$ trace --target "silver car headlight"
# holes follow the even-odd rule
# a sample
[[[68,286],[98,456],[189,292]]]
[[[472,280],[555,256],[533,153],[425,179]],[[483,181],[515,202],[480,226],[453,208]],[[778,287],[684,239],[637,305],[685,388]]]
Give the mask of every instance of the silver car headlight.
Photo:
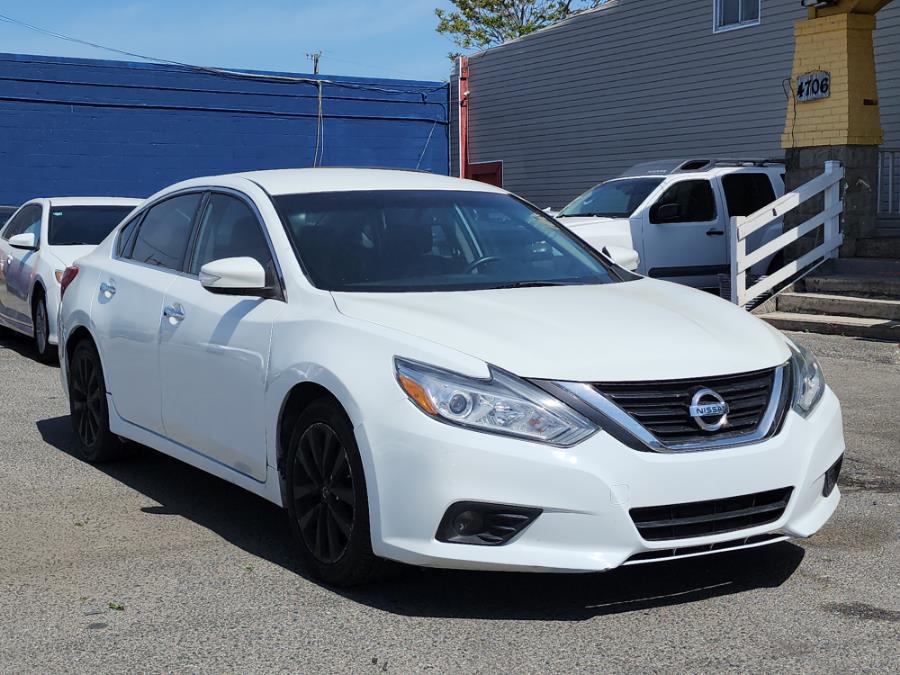
[[[597,431],[598,427],[578,413],[537,387],[508,373],[491,367],[491,379],[476,379],[442,369],[397,357],[394,362],[397,381],[414,404],[426,414],[443,422],[478,431],[515,437],[565,447],[571,446],[585,439]]]
[[[809,416],[823,396],[825,389],[825,381],[820,365],[811,351],[804,347],[788,339],[788,345],[792,352],[791,364],[793,377],[793,397],[792,406],[795,411],[805,418]]]

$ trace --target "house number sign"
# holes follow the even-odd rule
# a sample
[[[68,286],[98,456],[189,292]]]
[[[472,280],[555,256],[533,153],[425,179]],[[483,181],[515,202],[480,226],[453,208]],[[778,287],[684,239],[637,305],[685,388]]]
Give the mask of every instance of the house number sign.
[[[796,97],[799,102],[807,102],[830,97],[830,73],[826,71],[815,71],[803,75],[799,77],[796,91]]]

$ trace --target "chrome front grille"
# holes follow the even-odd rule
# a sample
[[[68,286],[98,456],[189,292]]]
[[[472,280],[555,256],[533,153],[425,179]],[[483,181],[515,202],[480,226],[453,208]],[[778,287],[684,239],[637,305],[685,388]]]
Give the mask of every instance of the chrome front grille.
[[[616,415],[626,428],[637,426],[644,432],[637,435],[654,449],[673,450],[732,445],[760,440],[777,432],[789,397],[788,368],[782,366],[743,374],[665,381],[596,383],[590,386],[608,403],[603,411],[608,413],[614,409],[621,414]],[[727,415],[716,414],[699,419],[691,415],[692,403],[696,403],[696,394],[708,390],[716,393],[728,407]],[[713,429],[703,421],[721,422],[721,426]]]

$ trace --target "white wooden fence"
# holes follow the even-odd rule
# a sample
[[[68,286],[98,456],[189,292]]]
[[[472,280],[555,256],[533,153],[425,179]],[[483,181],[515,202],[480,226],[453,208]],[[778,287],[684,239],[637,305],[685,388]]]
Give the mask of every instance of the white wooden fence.
[[[746,217],[735,217],[731,219],[729,234],[731,273],[731,301],[742,307],[818,261],[837,256],[837,251],[843,242],[843,236],[840,230],[840,216],[843,211],[843,204],[840,194],[840,183],[844,176],[844,169],[839,161],[827,161],[823,174]],[[747,237],[824,191],[824,207],[823,211],[758,248],[754,251],[747,251]],[[775,254],[821,226],[824,231],[823,242],[807,253],[787,263],[782,267],[747,288],[748,273],[753,266]]]

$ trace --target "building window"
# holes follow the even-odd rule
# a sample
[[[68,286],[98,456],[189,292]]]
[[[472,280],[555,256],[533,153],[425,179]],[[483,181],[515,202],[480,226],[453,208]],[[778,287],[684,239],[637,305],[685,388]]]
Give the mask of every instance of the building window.
[[[714,30],[717,32],[757,25],[760,23],[761,5],[761,0],[714,0],[715,12]]]

